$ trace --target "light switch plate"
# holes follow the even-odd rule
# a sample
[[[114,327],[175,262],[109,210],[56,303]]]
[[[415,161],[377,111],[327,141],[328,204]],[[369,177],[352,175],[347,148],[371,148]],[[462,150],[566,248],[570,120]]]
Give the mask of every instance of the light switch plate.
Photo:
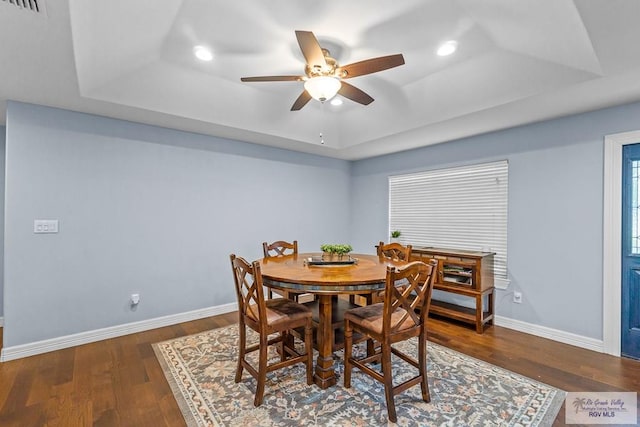
[[[58,220],[34,220],[34,233],[58,233]]]

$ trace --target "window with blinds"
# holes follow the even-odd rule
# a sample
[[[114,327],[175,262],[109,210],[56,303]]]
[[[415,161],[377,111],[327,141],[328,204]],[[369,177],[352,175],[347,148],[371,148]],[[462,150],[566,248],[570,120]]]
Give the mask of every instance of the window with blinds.
[[[420,172],[389,177],[389,222],[390,230],[401,230],[402,242],[416,247],[429,246],[444,248],[491,251],[496,253],[494,264],[496,278],[507,279],[507,224],[508,190],[508,161],[496,162]]]

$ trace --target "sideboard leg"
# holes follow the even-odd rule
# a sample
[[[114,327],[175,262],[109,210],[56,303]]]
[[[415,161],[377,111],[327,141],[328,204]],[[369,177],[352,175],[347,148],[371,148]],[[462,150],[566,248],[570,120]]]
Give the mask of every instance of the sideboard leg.
[[[484,313],[483,308],[483,295],[478,293],[475,297],[476,307],[476,332],[480,334],[484,333],[483,332],[483,317]]]

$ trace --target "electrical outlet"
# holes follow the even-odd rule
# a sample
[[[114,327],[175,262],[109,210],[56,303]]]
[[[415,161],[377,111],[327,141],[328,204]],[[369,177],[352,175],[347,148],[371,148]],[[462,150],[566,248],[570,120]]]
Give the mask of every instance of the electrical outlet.
[[[517,291],[516,290],[513,294],[513,302],[516,303],[521,304],[522,302],[522,293]]]
[[[137,305],[140,301],[140,295],[136,293],[135,294],[131,294],[130,300],[132,305]]]
[[[41,233],[58,233],[58,227],[59,223],[58,220],[34,220],[34,233],[40,234]]]

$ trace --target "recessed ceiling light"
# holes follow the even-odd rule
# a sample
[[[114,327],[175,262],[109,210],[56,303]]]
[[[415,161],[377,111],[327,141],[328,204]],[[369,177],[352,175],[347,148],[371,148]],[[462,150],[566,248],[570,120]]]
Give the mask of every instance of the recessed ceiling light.
[[[453,54],[456,50],[458,45],[457,41],[451,40],[444,43],[438,48],[437,53],[440,56],[447,56]]]
[[[334,97],[330,102],[332,106],[338,106],[343,104],[343,102],[341,98]]]
[[[199,59],[203,61],[211,61],[213,58],[213,54],[210,49],[205,46],[199,45],[193,48],[193,52],[195,56]]]

